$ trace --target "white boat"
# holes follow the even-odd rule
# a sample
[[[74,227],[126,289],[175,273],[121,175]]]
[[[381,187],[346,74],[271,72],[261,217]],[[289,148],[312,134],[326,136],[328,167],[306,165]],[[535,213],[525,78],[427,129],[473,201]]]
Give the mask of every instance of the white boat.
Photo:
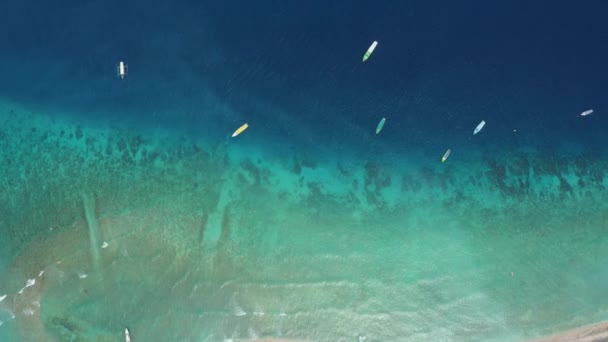
[[[365,62],[371,55],[375,49],[377,47],[378,43],[377,41],[374,41],[370,46],[366,52],[363,57],[363,62]]]
[[[444,154],[442,157],[442,163],[443,163],[447,160],[451,153],[451,149],[448,149]]]
[[[120,61],[117,67],[117,72],[119,78],[124,79],[128,72],[128,67],[125,63],[124,61]]]
[[[473,134],[474,135],[478,133],[482,130],[485,125],[486,122],[483,119],[476,127]]]

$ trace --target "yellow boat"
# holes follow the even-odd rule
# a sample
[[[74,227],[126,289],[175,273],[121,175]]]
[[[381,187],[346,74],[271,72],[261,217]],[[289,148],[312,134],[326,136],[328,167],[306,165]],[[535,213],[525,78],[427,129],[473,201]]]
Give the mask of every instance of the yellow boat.
[[[232,135],[232,137],[236,137],[237,136],[247,129],[250,126],[246,123],[245,123],[236,130]]]

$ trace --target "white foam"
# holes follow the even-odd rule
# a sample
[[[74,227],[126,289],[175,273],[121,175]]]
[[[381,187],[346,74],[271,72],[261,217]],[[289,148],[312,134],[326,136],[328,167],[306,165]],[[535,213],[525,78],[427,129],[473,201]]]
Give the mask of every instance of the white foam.
[[[22,294],[25,289],[34,285],[36,281],[35,278],[31,278],[33,279],[28,279],[25,285],[19,292],[19,294]]]
[[[223,283],[220,287],[220,289],[222,289],[226,286],[234,282],[231,280],[229,281],[227,281]]]
[[[249,335],[251,340],[256,340],[258,339],[258,335],[257,334],[253,329],[254,328],[249,328],[248,331]]]
[[[247,314],[238,304],[236,299],[237,293],[234,293],[230,300],[230,303],[233,309],[232,311],[235,316],[243,316]]]

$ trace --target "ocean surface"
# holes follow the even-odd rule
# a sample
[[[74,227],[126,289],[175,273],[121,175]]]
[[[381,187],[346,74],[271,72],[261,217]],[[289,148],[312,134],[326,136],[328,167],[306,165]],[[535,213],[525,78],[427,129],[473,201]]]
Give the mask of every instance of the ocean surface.
[[[0,341],[122,341],[127,327],[133,341],[359,341],[359,335],[370,341],[524,341],[608,319],[608,31],[605,24],[607,1],[429,1],[139,1],[3,1],[0,12]],[[361,59],[374,40],[379,43],[367,62]],[[120,61],[128,66],[123,79],[116,73]],[[231,134],[246,122],[250,126],[235,138]],[[486,124],[478,134],[472,133],[482,119]],[[385,117],[385,127],[376,135],[376,126]]]

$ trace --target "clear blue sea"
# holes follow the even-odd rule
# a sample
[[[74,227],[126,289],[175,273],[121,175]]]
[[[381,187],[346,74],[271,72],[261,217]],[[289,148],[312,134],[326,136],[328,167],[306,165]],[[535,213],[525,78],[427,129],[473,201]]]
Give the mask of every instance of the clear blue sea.
[[[608,2],[438,1],[175,1],[64,1],[43,2],[4,0],[0,12],[0,341],[123,341],[126,328],[134,341],[358,341],[360,335],[371,341],[525,341],[608,320],[608,96],[608,31],[605,24]],[[374,40],[379,43],[367,61],[361,59]],[[128,67],[123,78],[116,73],[120,61]],[[230,136],[245,123],[249,127],[236,137]],[[383,117],[386,123],[378,135],[375,128]],[[483,120],[486,124],[478,134],[472,132]]]

